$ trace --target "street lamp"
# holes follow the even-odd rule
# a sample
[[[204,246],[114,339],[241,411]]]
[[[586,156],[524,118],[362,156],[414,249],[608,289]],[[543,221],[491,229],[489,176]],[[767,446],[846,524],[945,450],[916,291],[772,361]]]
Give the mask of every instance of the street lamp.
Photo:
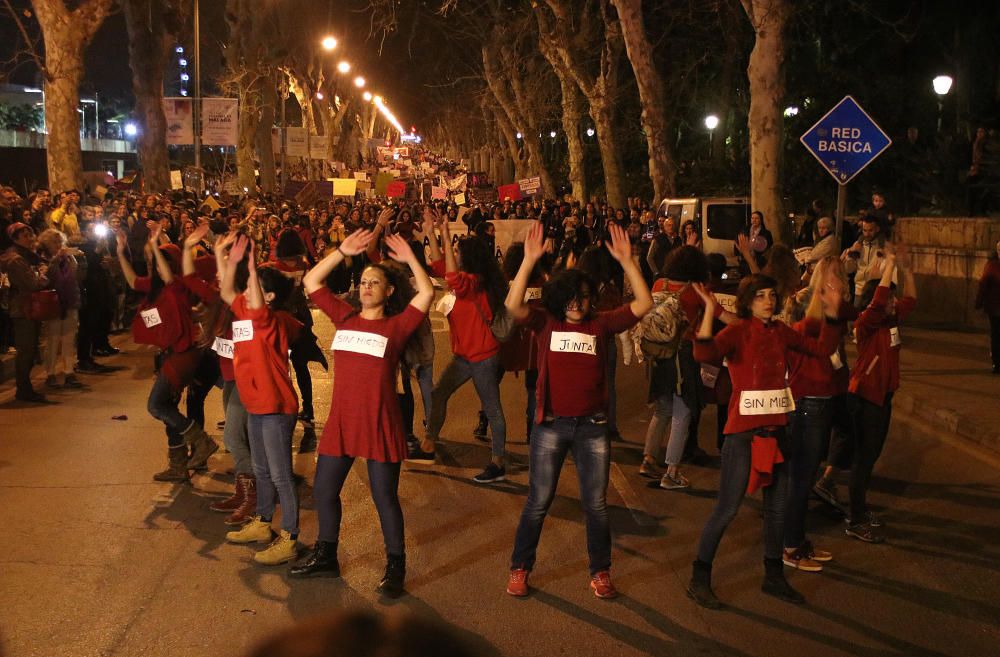
[[[335,49],[338,44],[337,40],[332,36],[326,36],[321,42],[322,47],[327,51],[331,51]]]
[[[710,158],[713,156],[714,146],[714,131],[717,127],[719,123],[719,119],[715,114],[705,116],[704,123],[710,134],[710,150],[709,154]]]
[[[550,131],[550,138],[555,139],[556,137],[556,131],[552,130],[554,131]]]
[[[363,99],[367,102],[368,102],[372,101],[373,97],[373,96],[370,92],[366,91],[363,94]]]
[[[316,97],[318,100],[322,100],[324,99],[324,95],[321,91],[317,91],[316,93]]]
[[[944,98],[949,92],[953,84],[953,80],[950,76],[944,75],[940,75],[935,77],[932,81],[933,90],[938,95],[938,112],[937,131],[940,133],[942,125],[944,102]]]
[[[365,78],[361,76],[358,76],[354,78],[354,85],[358,88],[364,88],[366,82]]]
[[[351,68],[351,64],[346,61],[340,61],[337,66],[338,71],[343,74],[345,74],[349,72]]]
[[[124,132],[126,136],[131,137],[135,137],[137,134],[137,126],[133,123],[129,122],[124,127]]]
[[[592,137],[596,134],[594,128],[589,128],[585,131],[588,137]]]
[[[523,139],[523,136],[521,132],[517,132],[516,135],[516,139],[520,140]]]
[[[784,110],[783,115],[787,118],[796,116],[799,112],[799,108],[796,106],[789,106]]]

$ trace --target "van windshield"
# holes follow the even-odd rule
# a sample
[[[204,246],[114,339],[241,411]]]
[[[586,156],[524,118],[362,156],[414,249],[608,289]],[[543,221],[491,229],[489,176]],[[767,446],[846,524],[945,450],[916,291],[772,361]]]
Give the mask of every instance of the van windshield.
[[[708,237],[712,239],[725,240],[735,240],[741,230],[745,229],[749,222],[749,205],[744,203],[735,203],[733,204],[712,204],[707,207],[705,219]]]

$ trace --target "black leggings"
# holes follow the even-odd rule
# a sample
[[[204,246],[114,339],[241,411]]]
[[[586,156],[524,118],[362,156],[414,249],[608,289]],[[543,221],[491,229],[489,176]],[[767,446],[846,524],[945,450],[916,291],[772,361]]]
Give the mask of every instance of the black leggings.
[[[890,425],[892,409],[892,393],[888,393],[882,406],[877,405],[857,395],[850,395],[848,399],[854,421],[855,445],[854,456],[849,483],[851,523],[862,522],[868,509],[866,499],[874,466],[882,452]]]
[[[294,370],[299,389],[301,393],[301,415],[311,418],[314,416],[313,399],[313,389],[310,370],[308,366],[309,362],[309,356],[301,349],[297,349],[293,347],[290,359]]]
[[[398,496],[398,491],[401,463],[385,463],[367,459],[367,467],[371,493],[379,516],[387,554],[398,556],[405,554],[403,515]],[[340,494],[348,474],[354,462],[354,457],[319,455],[314,482],[314,497],[317,507],[319,526],[318,541],[338,542],[342,515]]]

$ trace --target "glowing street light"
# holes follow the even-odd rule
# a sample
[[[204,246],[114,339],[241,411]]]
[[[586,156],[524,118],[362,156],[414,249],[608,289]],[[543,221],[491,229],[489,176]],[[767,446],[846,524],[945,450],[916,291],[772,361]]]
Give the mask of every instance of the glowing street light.
[[[338,44],[337,40],[332,36],[327,36],[322,39],[321,45],[325,50],[330,51],[334,50]]]
[[[785,109],[783,113],[784,117],[788,118],[796,116],[799,112],[799,108],[796,106],[790,106]]]
[[[321,91],[317,91],[316,93],[316,97],[318,100],[322,100],[324,99],[324,95]]]
[[[523,136],[521,132],[518,132],[516,135],[516,139],[520,140],[523,139]]]
[[[953,78],[946,75],[941,75],[934,78],[932,81],[933,88],[936,94],[940,96],[944,96],[948,94],[953,84]]]
[[[714,151],[714,130],[718,127],[719,119],[715,114],[705,116],[704,123],[710,134],[710,148],[709,157],[712,158]]]
[[[594,128],[589,128],[585,131],[588,137],[592,137],[596,134]]]
[[[374,102],[376,106],[390,124],[402,135],[405,131],[401,124],[393,114],[385,105],[381,96],[374,96]]]
[[[350,62],[344,61],[340,61],[337,66],[338,72],[345,74],[349,72],[351,68]]]
[[[366,91],[363,94],[363,99],[367,102],[368,102],[372,101],[373,97],[373,96],[370,92]]]
[[[554,139],[555,138],[557,133],[553,130],[554,131],[550,131],[549,136]]]
[[[124,127],[124,133],[129,137],[135,137],[137,134],[137,126],[133,123],[129,122]]]
[[[354,77],[354,85],[358,88],[364,88],[366,82],[365,78],[361,76]]]

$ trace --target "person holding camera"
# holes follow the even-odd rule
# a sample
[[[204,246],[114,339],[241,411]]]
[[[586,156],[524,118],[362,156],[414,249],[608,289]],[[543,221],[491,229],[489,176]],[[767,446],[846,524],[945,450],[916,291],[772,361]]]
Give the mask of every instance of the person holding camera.
[[[859,305],[863,297],[862,292],[869,280],[873,279],[872,272],[882,270],[881,262],[884,257],[885,239],[881,234],[879,222],[874,218],[866,217],[861,220],[861,238],[841,254],[845,265],[845,270],[848,275],[854,274],[854,306],[860,310],[863,306]]]
[[[12,244],[0,259],[0,269],[7,274],[10,282],[10,315],[13,323],[15,348],[17,352],[15,362],[16,400],[35,403],[47,403],[46,397],[33,389],[30,376],[37,356],[41,321],[29,318],[28,305],[30,294],[48,286],[47,267],[40,256],[35,252],[36,238],[34,230],[25,223],[15,222],[7,228],[7,235]]]

